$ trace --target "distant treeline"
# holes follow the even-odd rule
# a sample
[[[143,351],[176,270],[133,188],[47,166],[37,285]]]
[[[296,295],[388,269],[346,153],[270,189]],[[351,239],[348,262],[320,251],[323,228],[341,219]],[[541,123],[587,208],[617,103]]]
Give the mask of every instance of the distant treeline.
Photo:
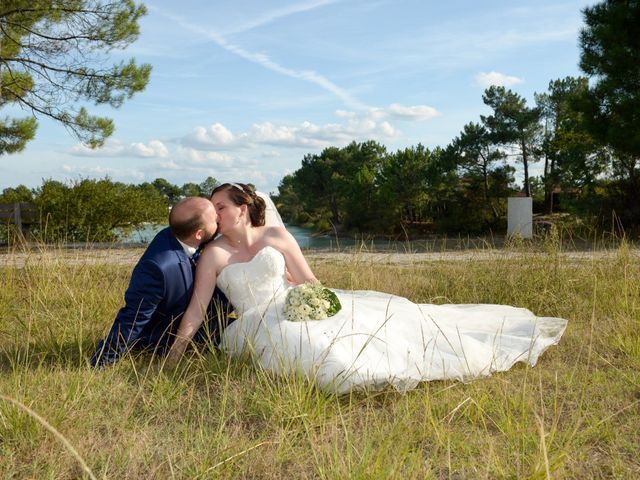
[[[414,229],[442,231],[479,231],[501,227],[504,222],[505,197],[514,193],[512,160],[522,163],[524,179],[520,193],[535,198],[537,212],[550,213],[558,209],[574,213],[598,226],[613,219],[628,229],[640,227],[640,41],[640,1],[620,2],[607,0],[583,9],[584,26],[579,32],[580,68],[587,77],[570,77],[550,82],[546,93],[535,94],[535,105],[529,105],[520,95],[503,87],[493,86],[484,91],[483,100],[492,113],[466,125],[445,148],[428,149],[420,145],[392,153],[376,142],[353,143],[343,148],[327,148],[319,154],[305,156],[300,169],[285,177],[280,184],[278,201],[284,217],[291,222],[312,224],[319,228],[394,234]],[[530,177],[530,165],[542,162],[542,176]]]
[[[483,100],[492,113],[466,125],[447,147],[427,148],[420,144],[392,153],[376,141],[356,142],[342,148],[330,147],[317,154],[306,154],[300,168],[282,179],[276,200],[285,221],[329,231],[394,235],[433,232],[447,233],[460,232],[474,233],[505,230],[507,197],[514,195],[532,196],[536,213],[569,212],[595,227],[609,225],[612,217],[625,228],[640,226],[640,204],[637,200],[640,183],[637,158],[612,148],[592,133],[585,121],[579,104],[588,91],[587,78],[567,78],[550,82],[548,92],[535,95],[535,106],[528,106],[526,100],[511,90],[493,86],[484,91]],[[522,186],[515,185],[513,161],[521,162],[524,174]],[[542,162],[542,175],[530,177],[531,164]],[[638,125],[631,125],[629,134],[638,135]]]
[[[203,196],[208,198],[218,182],[215,178],[209,177],[200,184],[188,183],[181,186],[174,185],[162,178],[136,185],[114,182],[108,178],[100,179],[84,179],[66,183],[53,180],[44,180],[40,187],[31,189],[23,185],[13,188],[5,188],[0,196],[0,204],[10,204],[18,202],[26,202],[34,204],[38,207],[38,216],[29,227],[29,233],[33,238],[48,242],[103,241],[113,241],[130,230],[146,223],[167,223],[169,206],[186,196]],[[7,220],[0,228],[0,241],[6,241],[11,233],[11,221]]]

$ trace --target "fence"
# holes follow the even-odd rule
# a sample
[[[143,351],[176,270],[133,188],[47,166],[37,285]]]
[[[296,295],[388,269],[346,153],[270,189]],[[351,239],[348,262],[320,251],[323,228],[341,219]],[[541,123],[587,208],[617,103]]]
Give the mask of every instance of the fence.
[[[18,203],[4,204],[0,204],[0,221],[5,224],[13,224],[16,232],[24,238],[28,238],[29,226],[37,222],[39,213],[36,205],[24,202],[16,202]]]

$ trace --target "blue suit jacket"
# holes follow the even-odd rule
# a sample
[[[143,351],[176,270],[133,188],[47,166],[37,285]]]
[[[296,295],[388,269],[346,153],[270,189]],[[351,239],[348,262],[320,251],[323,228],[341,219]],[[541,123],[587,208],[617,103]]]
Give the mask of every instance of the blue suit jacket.
[[[191,298],[194,276],[194,265],[168,227],[156,235],[135,267],[125,297],[125,305],[118,313],[106,338],[100,342],[91,361],[92,366],[102,366],[113,363],[128,350],[132,348],[150,349],[161,354],[167,353],[171,345],[183,314]],[[217,287],[208,310],[208,320],[198,331],[194,340],[200,342],[210,339],[217,343],[220,332],[220,323],[226,322],[227,300]]]

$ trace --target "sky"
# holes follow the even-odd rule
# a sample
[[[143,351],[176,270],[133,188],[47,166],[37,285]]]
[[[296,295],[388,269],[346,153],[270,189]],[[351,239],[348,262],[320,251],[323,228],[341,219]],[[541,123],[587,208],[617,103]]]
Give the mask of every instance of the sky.
[[[37,188],[45,178],[66,181],[109,176],[114,181],[140,183],[162,177],[175,184],[200,183],[210,175],[221,181],[254,183],[261,191],[275,192],[282,177],[298,169],[305,154],[317,154],[329,146],[343,146],[353,141],[376,140],[391,151],[421,144],[431,148],[447,145],[467,124],[491,112],[482,102],[483,91],[492,84],[506,86],[534,104],[534,93],[546,92],[550,80],[580,75],[578,35],[583,23],[581,10],[595,2],[551,0],[500,1],[364,0],[185,0],[180,2],[149,0],[148,13],[140,22],[140,38],[124,51],[110,52],[113,63],[133,57],[139,62],[153,65],[149,85],[118,109],[90,107],[90,112],[111,117],[117,130],[99,150],[88,150],[57,123],[41,117],[36,137],[22,153],[0,156],[0,190],[21,184]],[[540,174],[540,164],[533,166],[532,175]]]

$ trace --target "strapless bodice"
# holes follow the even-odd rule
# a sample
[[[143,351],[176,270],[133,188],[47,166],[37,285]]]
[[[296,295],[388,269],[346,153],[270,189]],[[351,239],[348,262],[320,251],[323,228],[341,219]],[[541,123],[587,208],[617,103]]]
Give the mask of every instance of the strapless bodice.
[[[286,276],[284,256],[277,250],[269,245],[260,250],[252,259],[246,262],[233,263],[225,267],[218,276],[217,284],[234,307],[235,311],[240,314],[251,308],[264,306],[284,294],[289,286]]]

